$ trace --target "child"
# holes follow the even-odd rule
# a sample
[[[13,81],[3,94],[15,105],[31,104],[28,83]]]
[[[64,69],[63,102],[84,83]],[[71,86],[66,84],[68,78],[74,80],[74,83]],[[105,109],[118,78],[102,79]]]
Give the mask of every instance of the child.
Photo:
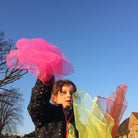
[[[68,80],[61,80],[57,81],[54,83],[54,79],[53,78],[50,80],[50,84],[54,84],[55,85],[49,85],[47,86],[45,85],[38,79],[36,83],[34,88],[32,90],[32,94],[30,103],[28,107],[28,110],[35,125],[35,137],[38,138],[67,138],[70,136],[77,138],[78,136],[78,132],[75,126],[75,123],[73,110],[72,106],[73,100],[72,96],[75,91],[76,91],[76,87],[73,82],[72,82]],[[68,128],[70,125],[73,126],[74,130],[75,133],[70,134]],[[50,102],[50,96],[53,103],[52,105]]]
[[[70,134],[68,130],[68,126],[73,126],[73,130],[72,136],[78,137],[77,131],[75,125],[74,116],[72,106],[72,95],[76,90],[75,85],[70,81],[59,81],[55,82],[55,80],[61,80],[65,76],[74,73],[74,67],[70,62],[64,55],[61,50],[57,47],[40,38],[32,39],[28,39],[24,38],[17,41],[16,45],[18,49],[14,50],[11,50],[9,54],[8,54],[6,58],[6,62],[9,68],[24,69],[28,70],[31,73],[38,78],[35,86],[32,90],[32,94],[30,103],[28,107],[29,112],[36,127],[36,137],[43,138],[64,138],[69,136]],[[54,104],[49,103],[50,97]],[[51,76],[55,76],[52,79]],[[52,89],[53,86],[53,91]],[[52,93],[52,98],[51,96]]]

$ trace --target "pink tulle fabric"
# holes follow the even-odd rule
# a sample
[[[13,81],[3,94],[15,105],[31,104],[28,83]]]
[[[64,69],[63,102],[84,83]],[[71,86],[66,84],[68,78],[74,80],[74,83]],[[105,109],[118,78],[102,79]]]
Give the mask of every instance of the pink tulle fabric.
[[[44,83],[50,80],[52,75],[56,77],[55,78],[56,80],[60,79],[66,75],[68,75],[74,72],[74,70],[73,66],[70,62],[64,55],[61,50],[57,47],[48,43],[48,42],[43,39],[38,38],[36,39],[21,39],[16,42],[17,50],[11,50],[9,54],[7,56],[6,61],[9,68],[24,69],[28,70],[30,72],[34,75]]]
[[[114,125],[112,131],[112,137],[114,138],[117,134],[118,128],[123,115],[128,105],[128,104],[125,97],[128,85],[124,84],[122,84],[118,86],[116,90],[116,92],[111,93],[107,99],[103,97],[98,96],[97,99],[98,97],[98,102],[99,104],[104,110],[105,111],[114,119]]]

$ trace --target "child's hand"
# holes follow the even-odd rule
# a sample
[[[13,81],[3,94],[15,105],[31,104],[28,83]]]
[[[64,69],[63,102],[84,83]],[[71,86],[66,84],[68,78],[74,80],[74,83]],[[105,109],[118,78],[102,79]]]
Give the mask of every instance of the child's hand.
[[[45,81],[45,84],[46,86],[54,84],[55,80],[55,77],[53,75],[48,77],[51,78],[47,81]]]
[[[38,77],[44,84],[48,86],[49,85],[54,84],[55,80],[55,77],[52,75],[46,73],[42,75],[44,76],[42,76],[40,71],[38,71],[37,75],[37,79]],[[43,81],[44,79],[44,83]]]
[[[37,74],[38,78],[42,75],[41,74],[39,70]]]

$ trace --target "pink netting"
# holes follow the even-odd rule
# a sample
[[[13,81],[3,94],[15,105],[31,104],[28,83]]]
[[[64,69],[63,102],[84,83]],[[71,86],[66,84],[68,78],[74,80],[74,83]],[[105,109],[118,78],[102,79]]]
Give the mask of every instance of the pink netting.
[[[36,39],[22,39],[18,40],[16,46],[17,46],[17,50],[11,50],[11,51],[7,56],[6,61],[9,68],[26,69],[34,75],[44,83],[44,82],[49,80],[51,77],[51,75],[54,75],[56,80],[59,79],[61,79],[63,76],[68,75],[74,72],[74,70],[73,66],[70,62],[63,54],[61,50],[57,47],[48,43],[48,42],[42,39],[38,38]]]
[[[98,96],[98,102],[101,107],[114,119],[114,125],[112,131],[112,136],[113,138],[117,135],[117,131],[121,120],[124,113],[128,105],[127,100],[126,102],[125,96],[127,89],[128,85],[122,84],[123,85],[119,85],[117,88],[116,92],[111,93],[107,99],[103,97]]]

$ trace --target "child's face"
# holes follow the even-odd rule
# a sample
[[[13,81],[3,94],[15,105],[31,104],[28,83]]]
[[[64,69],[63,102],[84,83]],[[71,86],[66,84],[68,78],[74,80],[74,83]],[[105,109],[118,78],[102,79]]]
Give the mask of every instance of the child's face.
[[[73,97],[72,96],[74,92],[74,88],[73,85],[69,84],[70,85],[66,85],[62,86],[62,91],[59,91],[57,95],[58,96],[55,96],[56,103],[58,104],[62,104],[63,106],[63,108],[68,108],[72,106],[73,102]]]

